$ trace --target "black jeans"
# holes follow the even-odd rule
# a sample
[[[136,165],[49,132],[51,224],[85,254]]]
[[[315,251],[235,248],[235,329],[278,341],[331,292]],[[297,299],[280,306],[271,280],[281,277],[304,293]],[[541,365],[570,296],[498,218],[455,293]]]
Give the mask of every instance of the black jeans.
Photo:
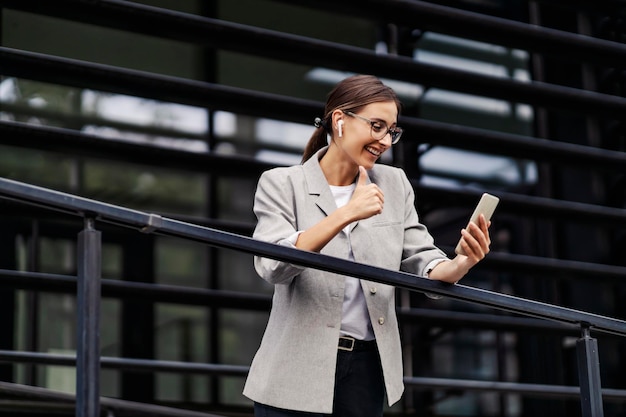
[[[335,381],[335,393],[332,417],[382,417],[385,392],[383,377],[378,351],[375,347],[370,350],[348,351],[338,350],[337,365]],[[254,406],[255,417],[322,417],[330,415],[318,413],[311,413],[273,408],[256,402]]]

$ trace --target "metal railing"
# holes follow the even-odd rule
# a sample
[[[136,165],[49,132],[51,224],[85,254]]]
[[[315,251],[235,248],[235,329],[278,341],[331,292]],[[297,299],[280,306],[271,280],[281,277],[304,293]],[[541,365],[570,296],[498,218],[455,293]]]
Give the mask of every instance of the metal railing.
[[[15,398],[22,398],[27,400],[26,404],[12,402],[12,410],[22,412],[26,410],[37,411],[41,413],[50,413],[51,410],[69,413],[74,409],[75,396],[70,394],[37,387],[27,386],[0,381],[0,392],[8,394]],[[111,398],[101,398],[99,404],[104,411],[89,415],[89,417],[97,417],[101,415],[105,417],[114,417],[119,414],[124,415],[159,417],[224,417],[219,415],[151,404],[147,404]],[[34,398],[38,402],[32,402]]]
[[[282,61],[359,72],[371,72],[383,76],[444,88],[546,107],[620,119],[626,108],[626,99],[562,86],[491,78],[458,70],[446,69],[391,55],[380,56],[373,51],[119,0],[58,0],[50,3],[37,0],[0,0],[0,7],[14,9],[230,51],[275,58]],[[600,390],[595,343],[590,331],[624,337],[625,322],[458,285],[453,287],[404,274],[279,248],[232,234],[22,184],[2,180],[0,196],[85,217],[85,227],[80,236],[80,273],[77,281],[61,276],[43,283],[44,275],[22,274],[22,284],[78,290],[81,305],[97,301],[108,292],[175,299],[177,292],[167,294],[149,285],[109,282],[99,279],[100,232],[95,228],[100,221],[261,255],[385,283],[415,291],[428,292],[533,317],[523,319],[530,331],[542,331],[562,323],[582,334],[579,344],[584,416],[601,416],[601,398],[624,398],[623,392]],[[265,117],[309,123],[323,107],[321,103],[244,90],[202,82],[0,47],[0,74],[79,87],[99,89]],[[300,1],[318,9],[331,7],[374,20],[411,25],[419,22],[420,28],[525,49],[532,53],[564,56],[570,60],[623,68],[626,49],[622,44],[458,10],[425,2],[397,0]],[[623,173],[626,167],[625,153],[520,136],[403,117],[402,124],[436,144],[529,158],[550,163]],[[228,158],[149,148],[111,140],[106,141],[68,130],[1,121],[0,132],[4,144],[59,151],[70,149],[77,154],[131,159],[140,154],[144,161],[162,161],[166,151],[170,162],[189,169],[214,169],[251,177],[268,166],[238,158]],[[509,194],[503,200],[502,209],[531,216],[537,213],[605,225],[626,223],[625,210]],[[625,276],[622,267],[492,253],[484,265],[517,265],[525,269],[540,268],[543,274],[558,271],[568,276],[584,274],[615,279]],[[79,365],[85,374],[97,374],[99,366],[129,366],[148,371],[149,367],[186,368],[187,364],[123,363],[97,356],[97,351],[90,350],[98,340],[90,326],[99,326],[97,311],[92,311],[81,323]],[[582,390],[575,388],[458,380],[458,388],[579,396]],[[85,380],[78,391],[82,413],[93,411],[98,389]],[[457,190],[442,190],[414,184],[425,196],[451,193],[461,199],[470,198]],[[443,386],[452,382],[427,378],[411,378],[404,382],[416,386]],[[238,296],[221,292],[207,292],[193,297],[208,297],[215,305]],[[38,361],[43,358],[0,351],[0,359]],[[496,320],[475,316],[475,321],[495,325]],[[260,296],[253,305],[265,309],[267,300]],[[47,355],[45,360],[62,360]]]
[[[581,335],[577,342],[581,405],[584,417],[601,417],[603,413],[597,340],[591,336],[591,331],[625,337],[626,333],[626,321],[461,285],[450,285],[402,272],[388,270],[333,257],[284,247],[242,236],[163,217],[159,215],[133,210],[7,179],[0,179],[0,197],[59,211],[84,218],[84,226],[78,237],[77,316],[79,320],[77,354],[77,417],[91,417],[97,415],[100,407],[99,384],[99,374],[101,363],[99,351],[99,311],[101,292],[100,259],[101,243],[101,233],[96,230],[96,222],[103,222],[134,229],[143,233],[151,233],[195,241],[200,243],[266,257],[318,269],[387,284],[412,291],[426,292],[518,314],[578,327]],[[542,391],[540,387],[527,387],[528,390]]]

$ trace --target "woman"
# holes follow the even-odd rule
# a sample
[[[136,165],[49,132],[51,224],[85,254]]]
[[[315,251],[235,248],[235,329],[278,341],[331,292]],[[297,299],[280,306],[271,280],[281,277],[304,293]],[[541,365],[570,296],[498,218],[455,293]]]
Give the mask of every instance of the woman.
[[[487,222],[481,217],[478,225],[472,224],[461,231],[461,244],[466,254],[450,259],[435,245],[425,226],[420,223],[414,205],[414,192],[402,169],[375,163],[399,139],[403,131],[396,125],[401,105],[394,91],[374,76],[356,75],[341,81],[329,94],[323,119],[316,119],[316,129],[305,150],[302,165],[269,170],[260,177],[255,198],[254,211],[258,220],[254,235],[256,239],[352,260],[388,269],[405,271],[454,284],[489,252],[490,241]],[[404,390],[400,339],[395,310],[394,287],[263,258],[255,257],[255,267],[260,276],[274,286],[273,304],[266,330],[247,379],[243,394],[255,401],[255,416],[382,416],[385,394],[390,405],[398,401]]]

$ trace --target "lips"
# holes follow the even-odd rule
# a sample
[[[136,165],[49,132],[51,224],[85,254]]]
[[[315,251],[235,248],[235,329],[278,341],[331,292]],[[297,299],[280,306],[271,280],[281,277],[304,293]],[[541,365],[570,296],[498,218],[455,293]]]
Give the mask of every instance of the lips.
[[[365,147],[366,150],[370,153],[378,157],[382,154],[382,152],[375,149],[376,148],[369,147]]]

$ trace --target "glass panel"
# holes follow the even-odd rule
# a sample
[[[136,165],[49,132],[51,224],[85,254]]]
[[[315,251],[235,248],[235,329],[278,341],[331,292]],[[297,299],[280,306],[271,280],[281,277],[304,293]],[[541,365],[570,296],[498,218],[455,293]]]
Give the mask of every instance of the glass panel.
[[[205,306],[187,306],[175,304],[158,304],[155,308],[155,355],[157,360],[164,360],[205,363],[209,362],[210,354],[209,342],[210,338],[210,312]],[[156,241],[156,282],[161,284],[200,288],[207,288],[208,251],[205,245],[173,238],[159,237]],[[210,381],[209,377],[179,373],[158,373],[156,377],[156,399],[164,401],[188,401],[205,402],[210,401]]]
[[[155,282],[159,284],[172,285],[187,287],[207,288],[207,275],[208,267],[207,246],[198,243],[175,238],[161,237],[157,237],[155,246],[156,272]]]
[[[75,294],[61,294],[39,293],[36,295],[38,315],[37,351],[53,354],[76,355],[77,308]],[[42,238],[40,241],[41,267],[42,272],[56,273],[66,275],[74,274],[75,267],[75,242],[59,239]],[[101,330],[100,334],[101,352],[103,356],[119,356],[120,342],[119,338],[120,324],[120,304],[119,300],[103,299],[101,303]],[[37,371],[38,379],[43,386],[60,391],[75,393],[75,367],[55,366],[39,366]],[[121,265],[121,252],[118,246],[103,244],[102,249],[103,278],[118,278]],[[101,374],[102,378],[101,385],[102,395],[111,396],[119,396],[119,371],[102,369]]]
[[[178,305],[160,304],[156,308],[156,323],[155,332],[156,356],[158,360],[208,363],[210,350],[208,345],[209,313],[205,307],[190,307]],[[210,377],[181,373],[158,373],[156,377],[156,398],[161,401],[210,402]]]
[[[513,158],[439,146],[436,146],[422,153],[419,164],[425,174],[422,179],[423,183],[435,185],[482,184],[488,187],[501,186],[512,186],[534,184],[537,180],[536,166],[532,162]],[[437,121],[509,133],[532,136],[534,115],[532,107],[524,104],[508,102],[501,100],[433,88],[425,92],[420,99],[420,117]],[[466,71],[498,78],[512,78],[524,82],[530,80],[528,55],[525,51],[510,49],[495,45],[434,33],[425,33],[418,43],[414,53],[415,60],[429,64],[450,68],[461,68]],[[421,138],[421,142],[428,143],[428,138]]]
[[[116,162],[90,161],[84,168],[84,192],[86,196],[109,203],[146,211],[172,214],[200,215],[204,213],[205,185],[205,175],[177,172],[151,167]]]
[[[120,300],[108,298],[102,298],[101,305],[100,339],[101,351],[101,355],[108,357],[121,357],[121,337],[122,303]],[[119,245],[102,242],[102,279],[118,280],[122,278],[123,251]],[[119,397],[121,384],[121,372],[117,370],[101,368],[101,395],[111,397]],[[107,237],[104,233],[103,239]]]
[[[77,326],[76,299],[75,295],[39,293],[35,296],[38,300],[37,333],[37,340],[38,350],[45,353],[76,355],[76,336]],[[62,274],[72,273],[75,269],[76,247],[74,242],[60,239],[41,238],[39,242],[40,263],[41,271]],[[38,379],[46,388],[67,392],[74,393],[76,383],[75,368],[71,367],[51,366],[42,366],[38,368]]]
[[[509,333],[498,334],[492,331],[478,331],[462,330],[448,333],[437,340],[432,349],[433,354],[431,363],[434,367],[434,376],[444,378],[489,381],[501,380],[510,381],[517,381],[519,376],[517,372],[517,356],[515,351],[516,335]],[[435,395],[439,399],[436,406],[437,412],[442,415],[457,414],[463,409],[463,415],[488,415],[492,416],[501,415],[514,416],[519,415],[519,397],[515,395],[507,395],[503,401],[498,394],[468,392],[458,396],[451,396],[444,392],[440,392]],[[503,353],[504,369],[499,369],[497,353],[498,348]],[[503,403],[507,410],[500,411]]]
[[[73,169],[73,162],[72,158],[47,152],[30,149],[24,149],[0,145],[0,176],[6,178],[41,186],[57,189],[67,189],[68,185],[71,181]]]
[[[50,17],[7,9],[3,9],[2,44],[7,47],[104,64],[194,79],[203,79],[202,47],[180,42],[119,30],[85,24],[74,21]]]
[[[220,314],[220,348],[221,352],[220,363],[238,365],[249,366],[261,340],[269,315],[264,313],[232,310],[223,310]],[[221,394],[221,401],[227,404],[249,404],[249,400],[241,395],[245,378],[232,378],[220,378]]]
[[[164,102],[120,94],[114,94],[90,90],[83,90],[81,100],[83,113],[90,118],[85,124],[83,131],[103,137],[126,140],[132,142],[197,152],[207,152],[207,146],[203,139],[207,132],[208,126],[208,119],[206,109],[181,104]]]

